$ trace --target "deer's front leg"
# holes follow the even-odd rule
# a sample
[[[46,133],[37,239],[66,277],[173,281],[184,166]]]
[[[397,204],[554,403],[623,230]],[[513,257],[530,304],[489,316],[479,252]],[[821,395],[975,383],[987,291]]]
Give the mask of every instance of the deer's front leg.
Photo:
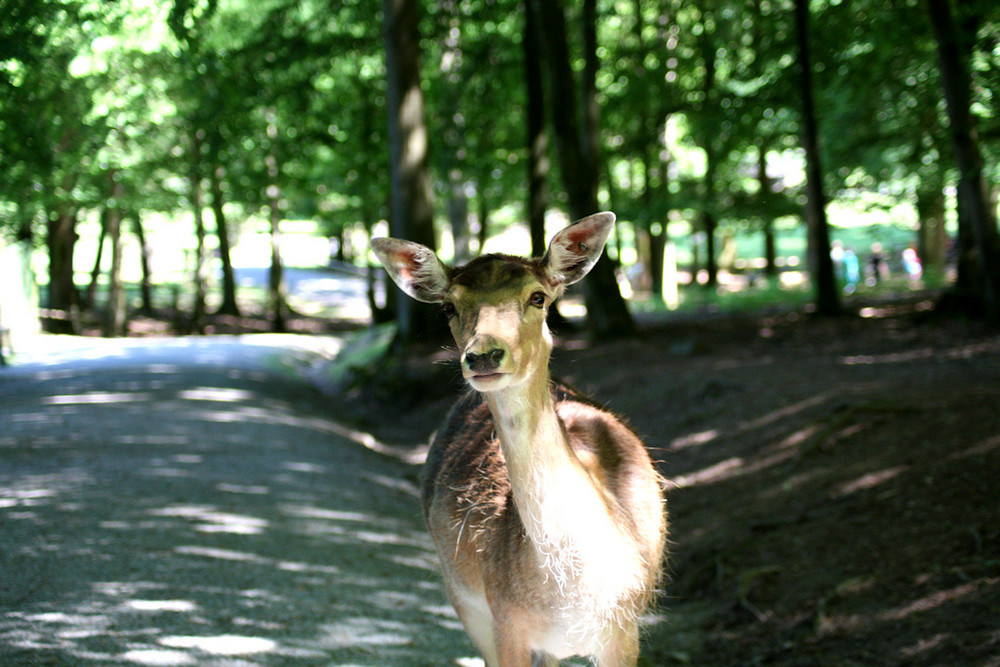
[[[506,605],[501,605],[500,609],[494,608],[494,637],[498,662],[499,667],[532,667],[532,651],[527,639],[531,630],[523,613],[506,608]]]
[[[493,619],[489,614],[485,614],[471,606],[466,604],[449,590],[449,598],[469,636],[479,651],[488,667],[497,667],[501,664],[497,656]]]

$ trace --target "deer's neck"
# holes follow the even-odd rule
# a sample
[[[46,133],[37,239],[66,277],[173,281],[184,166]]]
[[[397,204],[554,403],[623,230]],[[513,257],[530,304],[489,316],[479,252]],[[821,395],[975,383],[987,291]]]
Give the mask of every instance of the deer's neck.
[[[506,463],[516,507],[527,532],[537,543],[578,543],[581,535],[594,534],[595,523],[606,517],[608,525],[612,523],[606,493],[571,448],[566,432],[557,415],[549,384],[550,380],[547,369],[525,383],[487,394],[487,400],[493,414]]]
[[[574,452],[563,424],[557,415],[546,368],[544,375],[531,382],[487,394],[505,459],[514,503],[542,579],[539,585],[548,587],[552,603],[567,609],[580,609],[583,616],[578,618],[570,612],[564,612],[566,628],[574,628],[581,618],[594,618],[614,608],[624,591],[642,591],[642,558],[633,540],[625,533],[611,493],[600,481],[600,473]]]
[[[549,386],[549,377],[546,371],[526,382],[500,391],[487,394],[487,400],[494,418],[512,483],[516,486],[530,484],[539,476],[547,476],[575,463],[566,435],[556,413]]]

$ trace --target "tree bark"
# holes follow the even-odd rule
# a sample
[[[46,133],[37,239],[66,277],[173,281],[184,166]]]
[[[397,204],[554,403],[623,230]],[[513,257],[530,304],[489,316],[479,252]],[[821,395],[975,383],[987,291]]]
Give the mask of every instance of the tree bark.
[[[268,310],[270,314],[272,331],[280,333],[287,331],[288,306],[286,296],[286,287],[283,264],[281,254],[281,233],[280,229],[281,215],[277,200],[272,199],[270,209],[270,234],[271,262],[269,270]]]
[[[948,237],[945,227],[946,204],[944,190],[943,169],[937,169],[920,178],[916,191],[915,207],[918,219],[918,232],[917,251],[924,268],[944,269],[947,257]]]
[[[190,197],[196,237],[196,245],[193,275],[195,291],[191,318],[190,329],[199,333],[203,331],[206,308],[207,276],[207,269],[204,220],[203,213],[201,140],[198,134],[199,130],[195,128],[191,131]]]
[[[140,247],[141,277],[141,304],[140,312],[146,315],[152,314],[153,310],[152,290],[151,285],[150,257],[149,248],[141,218],[141,213],[137,211],[132,215],[134,226],[134,230]]]
[[[95,306],[97,289],[103,261],[103,254],[108,228],[108,219],[110,212],[106,206],[101,213],[101,226],[94,263],[90,275],[90,281],[83,299],[82,309],[86,311],[92,310]]]
[[[281,333],[287,330],[288,309],[283,265],[281,253],[281,235],[280,224],[282,217],[280,178],[281,171],[277,150],[278,128],[273,120],[266,126],[271,148],[265,159],[265,164],[267,171],[267,199],[269,208],[271,259],[269,274],[268,309],[271,319],[272,331]],[[275,116],[271,112],[270,117]]]
[[[224,211],[224,199],[222,187],[222,179],[224,168],[220,165],[216,165],[210,172],[209,182],[212,199],[212,209],[216,224],[216,232],[219,243],[219,252],[222,268],[222,285],[223,297],[218,312],[224,314],[235,316],[240,314],[237,301],[235,276],[231,258],[231,248],[227,221]]]
[[[580,134],[583,161],[582,168],[587,180],[587,185],[590,195],[593,199],[593,211],[597,209],[597,195],[600,183],[600,162],[601,164],[599,107],[597,96],[596,80],[599,64],[597,53],[598,46],[596,33],[597,13],[597,0],[583,0],[582,9],[582,24],[584,65],[581,84],[582,92],[582,126]]]
[[[800,90],[802,97],[802,142],[806,157],[806,218],[808,237],[809,266],[814,284],[816,312],[821,315],[834,315],[840,313],[840,300],[836,286],[833,263],[831,258],[829,235],[822,180],[822,171],[817,134],[817,126],[813,96],[811,54],[809,44],[808,21],[808,0],[796,0],[795,9],[800,75]]]
[[[667,249],[671,241],[669,234],[669,216],[665,205],[659,210],[663,211],[658,230],[654,224],[650,224],[650,273],[653,291],[662,302],[671,307],[676,307],[676,266],[668,267],[667,260]],[[664,151],[662,159],[656,156],[651,156],[659,161],[659,196],[666,203],[669,199],[669,158]],[[668,268],[674,281],[672,287],[668,287],[668,293],[664,292]]]
[[[577,220],[598,211],[599,175],[595,84],[590,78],[596,73],[596,37],[593,24],[596,14],[592,0],[587,0],[584,7],[585,77],[583,88],[585,95],[582,107],[576,106],[578,98],[569,56],[564,13],[558,0],[534,0],[539,24],[544,32],[543,42],[551,92],[553,122],[563,183],[567,192],[571,217]],[[597,340],[634,335],[635,324],[618,288],[611,260],[605,254],[582,283],[587,310],[587,325],[591,336]]]
[[[545,220],[549,201],[549,177],[551,169],[549,154],[549,137],[546,125],[546,99],[544,85],[544,61],[542,49],[542,34],[537,6],[530,0],[526,3],[523,43],[527,105],[526,111],[528,151],[528,219],[531,253],[533,257],[542,257],[547,251]],[[555,330],[564,330],[569,324],[558,308],[558,302],[550,305],[548,317],[549,326]],[[485,240],[485,222],[482,236]]]
[[[491,214],[490,203],[486,194],[481,188],[478,193],[478,209],[479,231],[477,240],[479,253],[481,254],[487,240]]]
[[[714,210],[716,203],[715,173],[717,157],[715,128],[703,130],[703,143],[702,147],[705,152],[706,167],[703,182],[704,207],[702,211],[702,229],[705,235],[705,267],[707,276],[706,287],[715,287],[718,282],[718,268],[716,260],[715,237],[717,222]],[[709,31],[704,30],[700,41],[705,70],[702,91],[703,96],[702,111],[706,117],[717,117],[718,110],[712,107],[712,101],[716,93],[716,46]],[[697,280],[697,271],[693,277]]]
[[[972,261],[960,267],[959,279],[969,290],[973,303],[968,305],[974,310],[979,310],[990,321],[1000,320],[1000,245],[995,220],[988,207],[982,172],[982,161],[971,111],[971,75],[959,44],[960,34],[954,20],[948,0],[926,0],[937,43],[942,86],[947,110],[950,136],[959,173],[958,194],[959,198],[960,256],[968,256]],[[963,276],[963,270],[968,272],[969,276]],[[963,243],[972,245],[962,248]]]
[[[526,7],[523,46],[527,103],[528,187],[528,200],[527,204],[532,256],[539,257],[546,252],[545,215],[548,204],[548,177],[550,169],[548,153],[548,135],[546,129],[544,84],[537,13],[533,3],[529,0]]]
[[[460,181],[452,180],[447,203],[447,210],[449,222],[451,227],[454,246],[454,259],[457,264],[465,263],[472,257],[471,228],[469,218],[469,202],[465,190],[465,180]]]
[[[427,128],[425,122],[424,96],[420,84],[420,48],[418,0],[383,0],[383,35],[385,44],[387,83],[387,107],[390,156],[390,229],[393,236],[420,243],[432,249],[437,247],[434,233],[429,168]],[[418,339],[429,334],[436,336],[441,327],[436,308],[404,297],[396,299],[397,324],[399,328],[397,339],[397,351],[401,351]]]
[[[123,189],[116,172],[112,171],[108,174],[111,181],[111,203],[107,212],[107,235],[110,245],[111,259],[108,298],[104,314],[102,332],[105,337],[118,337],[126,334],[126,301],[124,287],[122,280],[122,253],[121,232],[122,214],[120,204]]]
[[[67,333],[78,334],[80,329],[78,319],[79,298],[74,281],[73,261],[75,244],[77,237],[75,229],[76,221],[76,211],[67,204],[60,204],[50,216],[47,228],[47,242],[50,264],[49,268],[48,305],[51,310],[63,311],[64,317],[50,319],[49,329],[55,333]]]
[[[764,235],[765,275],[772,279],[777,275],[775,238],[773,228],[773,218],[768,212],[768,204],[771,194],[772,182],[767,173],[767,146],[763,140],[758,149],[758,175],[760,206],[763,218],[762,225],[762,231]]]

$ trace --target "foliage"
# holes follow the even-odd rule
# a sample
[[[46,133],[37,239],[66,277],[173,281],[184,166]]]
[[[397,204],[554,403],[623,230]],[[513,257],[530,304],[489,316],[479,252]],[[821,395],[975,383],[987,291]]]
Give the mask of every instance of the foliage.
[[[0,224],[5,235],[42,238],[53,219],[75,219],[113,204],[127,211],[175,213],[191,210],[193,160],[204,178],[217,179],[215,195],[240,222],[276,205],[282,218],[316,218],[329,236],[385,219],[389,194],[385,75],[380,12],[363,0],[116,0],[5,0],[0,9]],[[601,107],[602,204],[617,210],[622,226],[634,225],[639,260],[646,264],[678,220],[697,233],[699,216],[710,215],[721,233],[768,231],[773,220],[801,214],[801,161],[792,3],[788,0],[598,0],[598,100]],[[811,3],[819,128],[828,195],[836,206],[876,199],[887,211],[910,206],[919,222],[944,209],[957,175],[950,153],[932,29],[920,0],[825,0]],[[460,236],[522,218],[526,195],[525,91],[521,45],[525,6],[514,0],[451,0],[424,4],[423,77],[438,225]],[[1000,123],[996,102],[1000,89],[1000,10],[988,0],[954,3],[967,41],[984,174],[994,192],[999,188]],[[580,2],[567,2],[567,34],[572,46],[582,40]],[[555,208],[564,208],[556,160],[551,161]],[[121,185],[118,201],[110,202],[109,178]]]

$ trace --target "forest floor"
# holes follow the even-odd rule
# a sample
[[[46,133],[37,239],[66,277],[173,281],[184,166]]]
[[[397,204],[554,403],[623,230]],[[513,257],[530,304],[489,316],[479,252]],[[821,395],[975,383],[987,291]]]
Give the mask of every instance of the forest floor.
[[[931,301],[917,299],[863,308],[860,315],[822,320],[797,312],[770,315],[698,318],[646,326],[641,338],[596,346],[573,334],[558,339],[552,371],[625,417],[646,442],[669,482],[670,546],[669,579],[646,634],[643,651],[645,665],[1000,665],[1000,333],[983,325],[933,316]],[[457,370],[440,350],[431,350],[407,371],[411,382],[381,399],[368,392],[343,393],[338,410],[382,440],[404,443],[427,440],[461,388]],[[418,392],[398,390],[407,385],[425,388]]]
[[[643,325],[640,338],[592,346],[581,333],[558,332],[552,371],[624,417],[644,439],[669,483],[670,549],[667,583],[646,629],[642,665],[796,665],[1000,665],[1000,332],[981,324],[936,316],[931,300],[916,298],[859,308],[861,314],[825,319],[798,312],[733,316],[689,317]],[[337,417],[371,434],[391,454],[418,453],[463,387],[452,353],[436,348],[420,354],[382,391],[342,384],[332,405]],[[216,322],[216,331],[237,332],[243,327]]]

